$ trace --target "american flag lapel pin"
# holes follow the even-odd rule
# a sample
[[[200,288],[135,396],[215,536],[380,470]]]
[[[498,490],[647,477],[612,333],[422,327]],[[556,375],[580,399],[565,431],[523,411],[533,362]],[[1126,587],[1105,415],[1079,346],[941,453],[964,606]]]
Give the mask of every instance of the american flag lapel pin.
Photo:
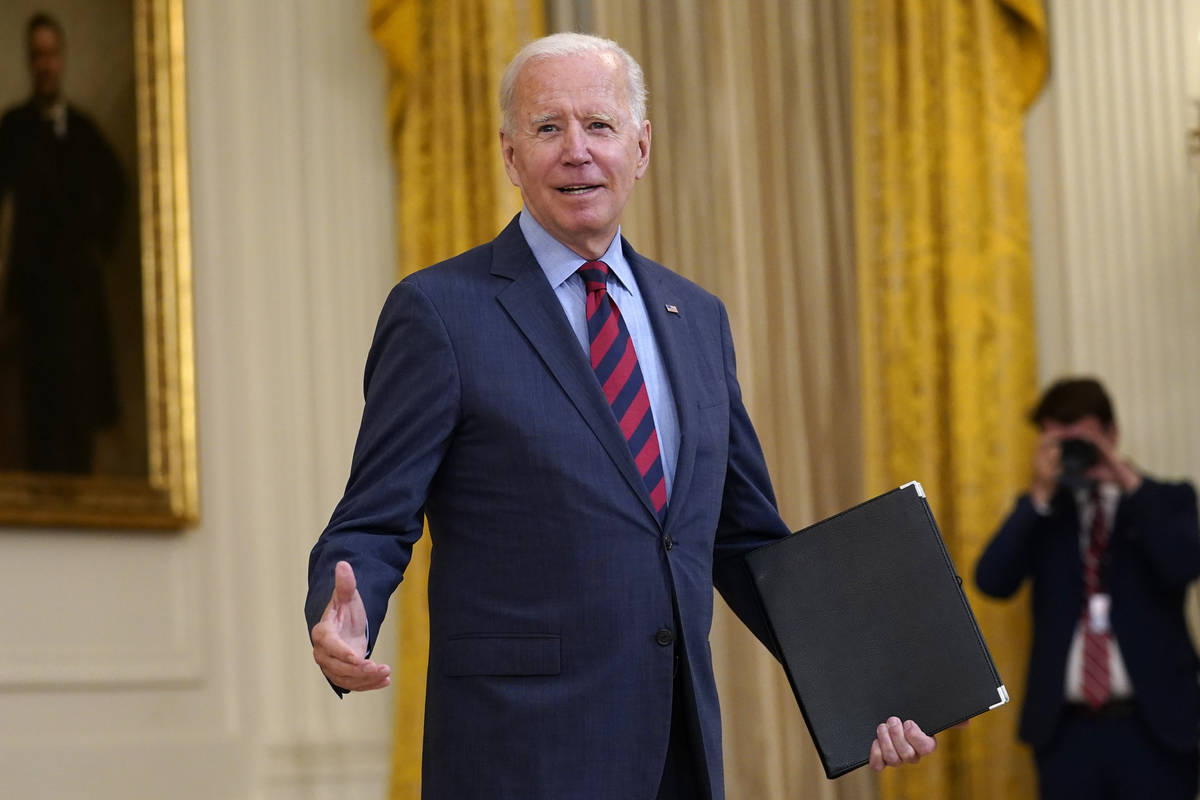
[[[673,304],[665,304],[665,308],[667,312],[678,316],[680,312],[677,306]]]

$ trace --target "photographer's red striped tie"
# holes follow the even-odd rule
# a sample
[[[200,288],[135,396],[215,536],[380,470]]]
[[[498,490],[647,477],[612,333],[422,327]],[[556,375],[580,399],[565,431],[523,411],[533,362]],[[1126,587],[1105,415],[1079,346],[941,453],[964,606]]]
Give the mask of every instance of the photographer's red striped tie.
[[[1109,668],[1109,629],[1097,630],[1091,617],[1092,598],[1101,592],[1100,574],[1101,562],[1107,546],[1108,534],[1103,505],[1097,487],[1093,487],[1091,492],[1092,520],[1089,543],[1084,559],[1084,572],[1085,592],[1082,623],[1084,632],[1083,651],[1083,671],[1082,690],[1085,701],[1094,708],[1102,707],[1109,699],[1111,692]]]

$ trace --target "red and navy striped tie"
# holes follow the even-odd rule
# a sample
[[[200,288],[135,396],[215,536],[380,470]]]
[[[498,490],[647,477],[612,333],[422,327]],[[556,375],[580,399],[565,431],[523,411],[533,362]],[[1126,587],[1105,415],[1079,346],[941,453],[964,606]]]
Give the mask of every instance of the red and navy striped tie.
[[[588,261],[577,270],[584,281],[587,293],[586,310],[590,347],[591,364],[628,444],[656,512],[661,520],[667,502],[667,495],[657,434],[645,384],[631,337],[615,303],[607,292],[606,281],[609,269],[603,261]]]
[[[1108,532],[1099,490],[1093,485],[1090,496],[1093,515],[1088,548],[1084,556],[1084,574],[1085,594],[1082,624],[1084,628],[1082,692],[1087,703],[1094,708],[1099,708],[1111,698],[1111,678],[1109,668],[1109,630],[1098,631],[1091,623],[1090,607],[1092,596],[1101,592],[1101,565],[1108,542]]]

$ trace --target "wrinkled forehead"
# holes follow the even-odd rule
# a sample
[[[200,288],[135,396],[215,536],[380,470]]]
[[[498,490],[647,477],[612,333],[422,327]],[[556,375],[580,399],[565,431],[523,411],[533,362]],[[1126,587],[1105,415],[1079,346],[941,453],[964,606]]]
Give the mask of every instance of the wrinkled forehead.
[[[606,52],[595,52],[566,55],[552,55],[533,58],[522,67],[514,86],[515,105],[525,114],[543,114],[549,108],[567,103],[576,107],[592,106],[591,111],[619,111],[628,105],[628,89],[625,74],[617,54]]]

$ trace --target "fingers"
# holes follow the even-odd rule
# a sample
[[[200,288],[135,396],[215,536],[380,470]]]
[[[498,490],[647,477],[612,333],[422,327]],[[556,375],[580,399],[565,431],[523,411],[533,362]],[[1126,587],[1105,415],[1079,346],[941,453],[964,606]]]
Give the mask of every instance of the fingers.
[[[872,741],[869,758],[869,765],[874,771],[879,772],[883,770],[886,766],[883,759],[880,745],[878,739]]]
[[[876,738],[872,743],[868,761],[873,770],[880,771],[886,767],[917,763],[922,757],[931,753],[936,749],[936,739],[925,734],[915,722],[909,720],[902,723],[898,717],[890,717],[886,722],[878,725]]]
[[[365,609],[357,591],[357,584],[353,569],[347,561],[339,561],[335,566],[335,582],[330,600],[319,623],[310,632],[314,659],[324,674],[335,686],[352,691],[366,691],[390,686],[390,667],[365,658],[367,646]]]
[[[1059,438],[1050,434],[1044,434],[1039,442],[1037,451],[1035,455],[1035,468],[1039,474],[1056,477],[1061,467],[1061,446]]]
[[[903,731],[899,730],[900,722],[897,717],[890,717],[887,722],[880,724],[877,728],[877,734],[875,742],[879,747],[884,765],[889,766],[897,766],[904,762],[902,756],[898,750],[893,735],[903,741]],[[893,731],[893,723],[897,730]]]
[[[337,620],[327,618],[314,627],[310,637],[312,641],[315,653],[319,652],[329,660],[339,661],[351,665],[357,665],[364,661],[365,646],[357,647],[342,636],[337,625]]]
[[[936,739],[932,736],[925,734],[915,721],[909,720],[904,723],[904,729],[906,738],[915,751],[918,759],[922,757],[930,754],[936,750],[937,744]]]
[[[382,688],[390,684],[390,667],[365,658],[339,636],[333,625],[323,622],[313,628],[312,635],[314,660],[328,679],[341,688],[360,691]]]
[[[350,603],[356,591],[356,580],[353,569],[347,561],[338,561],[335,567],[335,583],[333,595],[333,602],[337,605],[342,605]]]
[[[344,689],[361,692],[383,688],[390,685],[390,666],[383,664],[379,664],[366,659],[359,665],[348,665],[340,661],[332,661],[324,662],[314,653],[315,658],[323,673],[333,684]]]
[[[1040,438],[1033,462],[1033,476],[1031,486],[1031,491],[1036,502],[1042,505],[1048,504],[1056,489],[1061,471],[1060,438],[1052,432],[1045,432]]]
[[[335,566],[335,584],[330,599],[319,624],[328,625],[337,636],[352,646],[357,646],[359,654],[366,653],[366,611],[356,586],[356,579],[352,568],[348,562],[340,561]]]

